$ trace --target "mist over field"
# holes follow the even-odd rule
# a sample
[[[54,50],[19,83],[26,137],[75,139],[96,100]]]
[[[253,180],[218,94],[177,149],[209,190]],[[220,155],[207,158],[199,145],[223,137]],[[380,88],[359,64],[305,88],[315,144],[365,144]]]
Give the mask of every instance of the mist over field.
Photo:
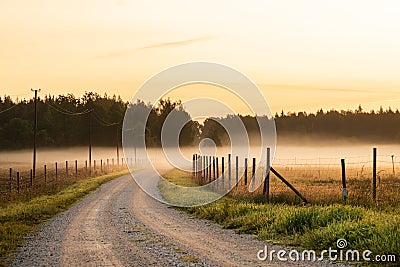
[[[294,140],[285,140],[280,142],[278,137],[278,141],[275,152],[275,159],[278,160],[310,159],[314,160],[323,159],[339,160],[347,157],[363,157],[367,158],[372,156],[372,148],[377,147],[379,156],[386,157],[388,161],[393,154],[397,162],[400,158],[400,144],[354,143],[336,140],[312,143],[297,142]],[[169,153],[165,154],[161,148],[149,148],[145,151],[137,149],[136,154],[137,160],[143,160],[148,153],[150,161],[156,165],[167,167],[167,156],[171,159],[178,153],[182,153],[183,157],[180,160],[180,164],[186,159],[186,165],[190,165],[192,158],[192,154],[196,154],[213,155],[221,157],[226,157],[231,152],[231,148],[227,146],[213,147],[202,147],[200,150],[198,145],[188,147],[183,147],[179,150],[171,149],[164,150]],[[88,147],[72,147],[70,148],[55,148],[47,149],[39,148],[37,152],[37,160],[38,164],[51,164],[57,162],[73,161],[77,160],[81,163],[88,159]],[[0,152],[0,164],[5,168],[19,166],[32,167],[29,165],[32,161],[32,150],[26,148],[25,150],[9,151],[4,151]],[[92,147],[92,160],[98,161],[107,159],[116,161],[116,148],[108,147]],[[250,157],[258,157],[259,153],[262,149],[260,146],[250,146]],[[129,159],[136,157],[133,150],[125,156]],[[123,149],[119,148],[120,158],[123,158]]]

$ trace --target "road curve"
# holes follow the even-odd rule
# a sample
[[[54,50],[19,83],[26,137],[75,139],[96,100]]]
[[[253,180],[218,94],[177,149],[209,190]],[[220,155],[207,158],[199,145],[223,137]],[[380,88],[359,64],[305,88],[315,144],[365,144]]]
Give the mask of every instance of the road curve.
[[[183,212],[172,208],[155,200],[144,193],[134,181],[130,175],[125,175],[103,185],[95,192],[90,194],[76,205],[45,223],[36,233],[29,237],[24,245],[20,248],[10,263],[14,266],[279,266],[283,266],[282,262],[262,262],[257,259],[257,253],[265,244],[247,235],[239,235],[230,230],[223,229],[219,226],[208,221],[192,218]],[[285,262],[285,266],[305,266],[305,262]],[[269,249],[282,249],[272,245],[268,245]],[[320,262],[314,266],[322,266]],[[312,266],[311,262],[306,265]]]

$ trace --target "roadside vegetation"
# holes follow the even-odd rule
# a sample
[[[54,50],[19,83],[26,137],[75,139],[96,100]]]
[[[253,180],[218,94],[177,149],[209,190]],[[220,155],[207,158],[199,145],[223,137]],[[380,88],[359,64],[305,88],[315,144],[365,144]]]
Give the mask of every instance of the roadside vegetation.
[[[39,224],[61,212],[66,210],[93,190],[97,189],[101,185],[128,172],[126,171],[119,172],[82,180],[68,186],[60,191],[47,192],[47,194],[38,196],[26,201],[21,201],[10,203],[7,205],[0,207],[0,265],[5,264],[5,259],[11,255],[15,250],[24,240],[28,235],[35,231]]]
[[[336,240],[341,239],[346,239],[349,246],[345,249],[370,250],[376,255],[395,255],[398,263],[400,259],[400,214],[398,210],[391,207],[380,207],[334,204],[330,203],[324,204],[320,201],[316,204],[305,206],[293,200],[296,198],[288,194],[280,194],[272,199],[272,203],[265,203],[264,199],[260,194],[246,195],[234,192],[213,203],[198,207],[184,208],[186,212],[200,218],[211,220],[220,224],[226,228],[233,229],[238,233],[250,234],[263,241],[286,246],[292,246],[304,249],[312,249],[319,251],[330,248],[336,249]],[[172,171],[165,177],[175,184],[183,180],[184,173],[177,171]],[[185,184],[195,182],[186,174]]]
[[[167,180],[160,180],[158,186],[160,190],[162,198],[171,204],[178,206],[189,206],[198,205],[204,201],[204,199],[218,199],[219,195],[204,188],[196,188],[192,191],[187,191],[184,187],[196,187],[197,183],[192,179],[189,178],[189,180],[186,172],[175,169],[164,176]],[[172,184],[179,185],[180,187],[173,186]]]

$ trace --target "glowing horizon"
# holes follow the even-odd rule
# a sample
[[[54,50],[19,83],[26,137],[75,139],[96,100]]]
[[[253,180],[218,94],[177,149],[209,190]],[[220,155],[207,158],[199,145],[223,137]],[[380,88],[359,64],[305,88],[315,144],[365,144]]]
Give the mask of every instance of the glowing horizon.
[[[319,109],[355,109],[360,103],[366,110],[384,108],[400,109],[400,77],[397,72],[400,68],[400,36],[396,33],[400,32],[400,3],[396,1],[321,1],[316,0],[294,1],[256,1],[252,2],[208,1],[189,3],[182,1],[137,2],[125,0],[51,1],[5,0],[0,2],[0,33],[3,37],[0,55],[0,95],[10,95],[14,98],[31,98],[30,88],[42,88],[41,95],[73,93],[76,97],[87,91],[120,95],[126,102],[144,81],[156,73],[170,66],[192,61],[212,61],[230,66],[249,76],[261,89],[269,102],[273,112],[288,111],[301,111],[314,112]],[[175,94],[176,99],[190,99],[198,91],[193,89]],[[239,103],[236,108],[245,113]],[[218,97],[227,97],[223,93]]]

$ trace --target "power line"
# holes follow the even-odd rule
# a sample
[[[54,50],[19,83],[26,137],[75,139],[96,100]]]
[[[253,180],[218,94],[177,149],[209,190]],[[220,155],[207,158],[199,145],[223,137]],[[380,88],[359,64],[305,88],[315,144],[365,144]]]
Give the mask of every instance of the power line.
[[[88,109],[82,112],[79,112],[75,113],[64,109],[60,107],[56,107],[52,105],[47,102],[44,103],[58,112],[65,115],[77,116],[78,115],[84,115],[89,113],[93,111],[92,110],[88,110]]]
[[[11,106],[12,107],[6,109],[2,111],[0,111],[0,114],[4,113],[16,107],[18,105],[15,105]]]
[[[119,123],[111,123],[107,122],[102,119],[98,117],[98,116],[94,111],[93,116],[98,122],[104,126],[108,127],[111,126],[119,125]]]

